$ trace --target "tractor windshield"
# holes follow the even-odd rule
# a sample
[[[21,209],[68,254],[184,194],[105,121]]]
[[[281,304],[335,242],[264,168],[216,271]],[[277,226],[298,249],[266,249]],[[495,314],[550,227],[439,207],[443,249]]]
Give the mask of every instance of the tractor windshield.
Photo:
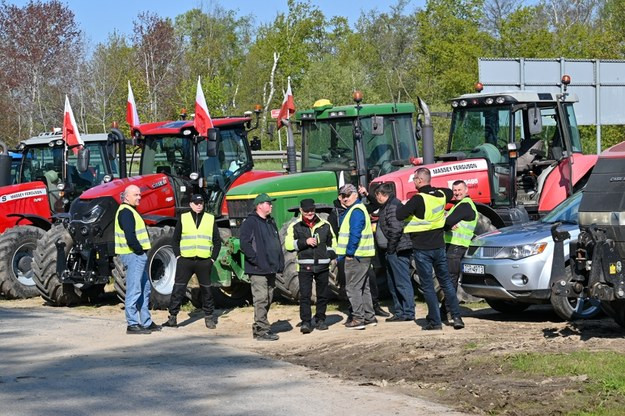
[[[84,145],[90,152],[88,169],[84,172],[80,173],[77,168],[77,155],[70,151],[68,153],[68,170],[67,174],[69,183],[74,185],[74,189],[79,193],[83,192],[92,187],[101,184],[106,174],[111,175],[115,177],[119,177],[118,165],[116,160],[112,161],[106,160],[106,144],[103,142],[88,142]]]
[[[335,170],[346,170],[351,169],[351,165],[355,166],[354,158],[353,139],[353,119],[344,119],[320,120],[308,123],[302,123],[302,138],[303,142],[302,165],[302,171]]]
[[[510,133],[511,113],[509,107],[503,108],[489,107],[485,108],[481,107],[475,107],[463,109],[455,109],[453,113],[451,130],[450,133],[449,152],[462,152],[469,153],[481,146],[490,144],[492,150],[502,154],[506,154],[507,144],[510,140]]]
[[[63,176],[62,171],[64,146],[59,146],[51,147],[47,144],[43,144],[38,146],[30,146],[25,149],[23,153],[22,164],[18,182],[23,183],[40,180],[47,184],[56,184],[61,182]]]
[[[179,136],[148,136],[142,152],[140,173],[144,174],[157,173],[164,173],[180,177],[188,177],[192,172],[192,161],[196,159],[193,150],[193,146],[190,138]]]
[[[199,152],[199,163],[202,174],[206,181],[208,188],[226,190],[228,184],[235,178],[248,169],[252,162],[248,147],[245,130],[242,128],[235,128],[233,129],[224,129],[220,130],[220,140],[218,144],[217,155],[209,157],[206,155],[207,151],[207,141],[201,141],[198,148]]]
[[[397,160],[406,160],[417,156],[416,149],[416,142],[413,129],[411,113],[389,117],[377,118],[367,118],[361,119],[365,155],[367,166],[367,170],[371,172],[374,177],[394,171],[402,167],[392,165],[390,161]],[[383,124],[382,128],[375,125],[379,120],[383,120]]]

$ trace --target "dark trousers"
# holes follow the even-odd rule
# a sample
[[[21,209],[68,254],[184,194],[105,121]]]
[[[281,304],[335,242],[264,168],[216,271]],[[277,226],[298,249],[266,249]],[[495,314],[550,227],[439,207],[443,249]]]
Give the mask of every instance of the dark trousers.
[[[300,293],[300,298],[299,302],[300,308],[300,318],[302,322],[311,322],[311,302],[313,279],[315,284],[317,299],[315,317],[317,321],[324,321],[326,317],[326,312],[328,301],[328,290],[329,270],[316,273],[305,270],[300,270],[298,274]]]
[[[210,278],[213,262],[210,258],[206,259],[179,257],[177,260],[175,282],[169,306],[169,311],[170,315],[175,316],[179,313],[180,307],[186,296],[187,286],[189,281],[194,273],[197,277],[199,282],[202,301],[202,306],[205,316],[212,316],[214,309],[214,303],[212,295]]]
[[[268,320],[268,312],[273,298],[273,294],[275,286],[275,274],[268,275],[250,275],[251,288],[252,292],[254,311],[253,335],[261,335],[270,331],[270,324]]]
[[[412,277],[410,271],[411,252],[408,250],[402,252],[390,254],[386,253],[387,266],[387,276],[389,291],[393,301],[394,314],[398,317],[404,319],[409,319],[414,320],[415,314],[415,310],[414,291],[412,283]]]
[[[467,248],[465,247],[449,244],[447,246],[446,252],[449,274],[453,285],[456,292],[457,292],[459,282],[461,267],[461,261],[463,257],[467,250]],[[441,303],[441,316],[444,318],[447,312],[446,304],[444,298]]]
[[[370,293],[373,305],[379,304],[379,289],[378,289],[376,273],[374,268],[370,268],[367,273],[369,280]],[[345,271],[345,259],[344,257],[337,262],[337,278],[339,286],[344,291],[346,286]],[[350,310],[350,316],[351,314],[351,308]]]

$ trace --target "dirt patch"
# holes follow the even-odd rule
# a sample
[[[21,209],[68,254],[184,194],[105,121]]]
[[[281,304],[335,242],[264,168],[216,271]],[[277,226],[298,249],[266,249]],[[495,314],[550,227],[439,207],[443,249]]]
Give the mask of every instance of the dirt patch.
[[[375,327],[369,327],[363,331],[348,331],[343,326],[345,315],[337,310],[328,312],[329,330],[302,335],[297,327],[299,320],[297,307],[293,305],[272,305],[269,317],[281,338],[278,342],[263,343],[252,340],[251,333],[253,311],[251,307],[219,311],[218,329],[209,332],[204,326],[201,311],[182,312],[179,319],[183,327],[171,330],[204,333],[221,342],[321,371],[343,379],[350,379],[366,385],[374,385],[411,395],[427,398],[466,412],[515,415],[565,414],[572,411],[593,408],[604,398],[588,388],[590,380],[583,374],[564,377],[529,377],[515,370],[509,361],[511,356],[522,353],[563,353],[583,350],[621,352],[625,350],[624,331],[609,318],[569,323],[563,322],[547,307],[533,307],[519,315],[505,316],[489,309],[471,310],[464,308],[466,328],[458,331],[446,326],[443,331],[423,331],[420,326],[426,321],[391,323],[381,322]],[[120,321],[120,337],[124,337],[124,322],[122,306],[112,297],[107,297],[98,306],[62,308],[66,313],[105,317]],[[1,301],[1,307],[44,307],[40,298],[22,301]],[[166,320],[167,311],[155,311],[152,316],[158,324]],[[425,308],[419,303],[416,315],[423,316]],[[620,396],[610,400],[623,400]]]

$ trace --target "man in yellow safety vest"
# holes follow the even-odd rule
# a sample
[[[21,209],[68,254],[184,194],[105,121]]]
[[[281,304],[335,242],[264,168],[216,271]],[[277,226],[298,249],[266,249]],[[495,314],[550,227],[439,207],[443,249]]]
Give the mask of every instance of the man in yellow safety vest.
[[[149,237],[144,221],[136,209],[139,205],[141,198],[141,190],[135,185],[129,185],[122,194],[122,203],[117,210],[115,218],[115,254],[119,256],[126,269],[125,281],[126,285],[125,304],[125,315],[127,323],[127,334],[148,334],[154,331],[160,331],[161,327],[152,321],[149,309],[149,303],[151,288],[146,268],[147,262],[146,252],[151,248]]]
[[[204,211],[204,200],[202,194],[194,194],[191,198],[190,205],[191,211],[182,214],[175,228],[172,247],[177,258],[175,282],[169,305],[169,319],[162,325],[168,327],[177,327],[177,317],[182,303],[185,297],[188,283],[194,273],[197,277],[199,282],[206,327],[210,329],[216,329],[216,323],[213,315],[214,311],[214,303],[212,295],[210,278],[213,265],[219,253],[221,246],[221,242],[214,215]]]

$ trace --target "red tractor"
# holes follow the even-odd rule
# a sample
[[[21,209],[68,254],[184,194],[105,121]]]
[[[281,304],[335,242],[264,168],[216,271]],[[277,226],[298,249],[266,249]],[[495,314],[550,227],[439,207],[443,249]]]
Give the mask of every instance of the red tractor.
[[[524,91],[466,94],[452,100],[452,118],[447,153],[434,157],[432,128],[429,110],[424,102],[420,100],[424,157],[413,161],[413,166],[376,178],[373,183],[392,182],[399,199],[408,199],[416,192],[412,179],[416,167],[428,167],[432,174],[432,186],[451,187],[453,181],[461,179],[467,183],[470,195],[481,214],[478,231],[482,232],[494,227],[499,228],[503,226],[539,218],[576,191],[583,187],[597,161],[597,155],[583,155],[573,104],[578,101],[576,96],[565,92],[571,77],[564,76],[562,81],[565,87],[564,93],[558,94]]]
[[[141,124],[132,129],[133,141],[141,151],[138,175],[113,181],[90,189],[72,204],[66,221],[53,227],[40,242],[34,254],[34,276],[40,293],[49,303],[57,305],[72,305],[84,300],[81,294],[87,287],[93,293],[101,292],[112,275],[114,277],[115,289],[121,300],[125,299],[125,270],[114,254],[114,217],[120,202],[120,194],[130,183],[139,186],[142,193],[141,205],[137,208],[147,222],[152,247],[148,254],[149,277],[152,287],[151,304],[152,308],[164,308],[168,305],[174,282],[176,261],[171,244],[177,214],[189,208],[189,197],[196,192],[204,193],[207,209],[219,217],[228,213],[224,197],[227,190],[242,183],[280,174],[275,172],[252,171],[253,163],[246,132],[257,127],[259,110],[257,111],[256,126],[252,127],[251,116],[219,118],[213,119],[214,126],[209,139],[199,136],[190,120],[169,121]],[[260,146],[260,142],[255,139],[252,143]]]
[[[32,277],[31,263],[33,252],[37,243],[52,226],[55,217],[63,215],[69,207],[70,201],[87,189],[114,177],[118,172],[114,157],[110,150],[110,141],[107,134],[82,135],[86,146],[75,152],[58,134],[42,134],[19,143],[20,158],[13,184],[0,187],[0,260],[0,291],[6,298],[25,298],[39,295]]]

